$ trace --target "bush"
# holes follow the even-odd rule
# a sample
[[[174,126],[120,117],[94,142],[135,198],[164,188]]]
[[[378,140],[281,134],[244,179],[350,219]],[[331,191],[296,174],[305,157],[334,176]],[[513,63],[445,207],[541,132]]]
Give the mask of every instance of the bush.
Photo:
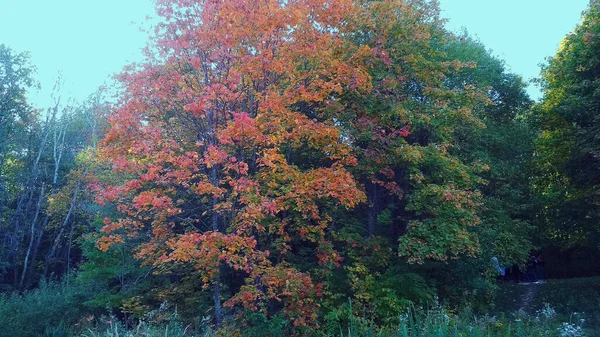
[[[70,327],[86,314],[83,305],[94,292],[81,286],[64,281],[59,283],[50,283],[42,282],[38,288],[22,293],[4,294],[0,295],[0,337],[29,337],[41,335],[52,336],[68,335],[64,327]],[[60,331],[65,331],[61,335]]]

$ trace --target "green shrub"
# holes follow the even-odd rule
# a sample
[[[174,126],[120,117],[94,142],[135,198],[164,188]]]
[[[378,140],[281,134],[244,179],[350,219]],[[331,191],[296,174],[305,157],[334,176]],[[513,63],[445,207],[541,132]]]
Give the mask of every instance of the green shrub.
[[[64,281],[59,283],[51,283],[41,282],[39,288],[22,293],[4,294],[0,295],[0,337],[29,337],[41,335],[46,336],[68,336],[66,327],[70,327],[85,315],[85,309],[83,305],[90,297],[93,291],[84,287]]]

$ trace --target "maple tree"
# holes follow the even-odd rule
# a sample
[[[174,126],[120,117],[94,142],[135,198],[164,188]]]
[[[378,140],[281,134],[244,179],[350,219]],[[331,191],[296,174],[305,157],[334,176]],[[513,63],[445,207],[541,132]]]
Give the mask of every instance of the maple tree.
[[[213,285],[215,321],[219,327],[222,318],[220,275],[226,268],[244,272],[246,282],[224,305],[264,310],[274,301],[283,303],[285,314],[294,319],[294,325],[313,324],[319,286],[312,281],[309,273],[299,271],[286,262],[286,255],[298,241],[316,246],[316,257],[324,268],[334,267],[341,259],[328,242],[328,228],[332,220],[327,211],[340,207],[351,208],[365,199],[346,167],[357,164],[350,147],[345,143],[331,111],[342,108],[337,99],[342,92],[370,90],[369,76],[362,61],[371,51],[348,44],[339,36],[347,17],[356,9],[350,1],[304,0],[282,1],[158,1],[157,12],[165,21],[156,27],[157,57],[120,75],[125,88],[121,107],[109,117],[111,127],[101,145],[101,154],[123,178],[123,183],[105,186],[99,192],[98,201],[114,203],[123,216],[117,219],[106,219],[99,245],[103,249],[132,237],[145,237],[136,255],[164,272],[179,264],[193,264],[206,285]],[[311,151],[311,163],[302,163],[297,159],[307,150]]]
[[[475,189],[483,163],[466,164],[452,154],[454,127],[481,125],[472,109],[486,100],[479,87],[447,87],[443,79],[471,64],[446,59],[442,46],[447,38],[435,3],[420,1],[305,1],[283,2],[208,1],[204,2],[158,1],[157,13],[165,20],[156,27],[155,49],[145,65],[133,66],[121,76],[125,88],[121,106],[110,118],[111,128],[101,146],[101,154],[123,178],[122,184],[98,185],[100,203],[112,202],[124,216],[106,220],[99,246],[106,251],[112,244],[142,238],[136,255],[161,272],[172,272],[177,266],[192,265],[206,286],[213,286],[215,321],[220,326],[223,273],[243,273],[246,283],[236,285],[225,304],[271,313],[279,307],[300,326],[315,322],[321,285],[315,279],[327,280],[327,270],[341,265],[342,257],[336,242],[345,242],[374,253],[388,250],[387,245],[368,236],[384,233],[376,225],[380,216],[398,208],[388,230],[399,243],[398,253],[419,264],[428,259],[441,260],[477,252],[477,238],[469,229],[478,223],[479,192]],[[367,206],[366,238],[349,233],[345,225],[334,220],[341,209],[350,209],[360,204]],[[294,265],[294,255],[301,247],[314,247],[315,265],[303,272]],[[369,273],[360,260],[354,259],[349,273]],[[387,266],[392,260],[382,258],[379,264]]]

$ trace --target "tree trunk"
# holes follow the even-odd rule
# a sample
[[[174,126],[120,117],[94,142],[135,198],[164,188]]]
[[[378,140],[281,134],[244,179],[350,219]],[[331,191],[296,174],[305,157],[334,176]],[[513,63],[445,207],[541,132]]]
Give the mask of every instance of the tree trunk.
[[[367,193],[368,213],[368,217],[367,232],[370,237],[375,234],[376,227],[377,223],[377,217],[379,210],[379,203],[377,189],[377,185],[370,181],[367,184]]]
[[[49,221],[49,215],[46,216],[42,224],[38,230],[36,235],[36,239],[34,244],[33,251],[31,259],[32,263],[32,267],[30,268],[26,277],[26,281],[24,287],[26,289],[30,287],[35,268],[33,266],[37,260],[39,249],[44,232],[45,228]]]
[[[35,230],[36,225],[39,215],[43,198],[44,198],[44,191],[45,187],[42,185],[41,189],[36,208],[35,216],[31,224],[29,245],[25,256],[23,268],[19,284],[19,289],[23,290],[24,281],[28,270],[29,264],[28,266],[29,259],[35,239],[36,235]]]
[[[40,140],[38,152],[32,164],[32,168],[30,172],[24,187],[24,191],[19,200],[16,212],[12,220],[13,231],[12,235],[7,233],[9,235],[10,243],[7,261],[14,266],[14,278],[13,282],[15,287],[19,286],[19,280],[17,267],[15,262],[18,249],[25,234],[21,238],[21,218],[25,218],[29,212],[34,194],[35,184],[38,178],[39,169],[39,165],[50,131],[50,127],[51,123],[54,123],[60,100],[60,98],[53,108],[49,108],[48,114],[46,118],[43,134]],[[23,212],[23,203],[27,198],[27,202],[25,205],[25,209]]]
[[[69,209],[64,219],[58,234],[53,242],[53,244],[47,255],[46,254],[44,269],[44,277],[48,278],[48,272],[50,265],[51,261],[56,253],[56,250],[66,227],[67,226],[72,213],[75,206],[80,185],[80,181],[75,188]]]
[[[222,315],[222,306],[220,294],[220,282],[221,278],[219,272],[213,281],[214,281],[213,290],[213,296],[215,315],[215,324],[218,329],[222,326],[223,313]],[[215,209],[218,201],[215,197],[212,200],[212,230],[216,232],[220,232],[218,214]],[[217,173],[217,168],[213,166],[211,169],[210,176],[211,183],[215,186],[219,185],[218,184]]]
[[[72,222],[71,224],[69,233],[68,244],[66,262],[66,269],[67,285],[69,281],[70,264],[71,252],[72,245],[72,241],[74,226]]]

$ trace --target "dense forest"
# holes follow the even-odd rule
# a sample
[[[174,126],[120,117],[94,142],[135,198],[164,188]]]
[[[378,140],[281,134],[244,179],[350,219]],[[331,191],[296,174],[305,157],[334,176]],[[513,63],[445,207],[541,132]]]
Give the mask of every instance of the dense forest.
[[[58,79],[50,108],[35,109],[26,96],[36,86],[35,69],[26,52],[0,46],[0,336],[585,336],[600,332],[600,258],[600,2],[592,0],[580,23],[542,67],[538,83],[544,94],[538,103],[527,96],[525,81],[468,32],[448,32],[436,1],[422,0],[156,0],[156,12],[159,17],[146,51],[146,61],[128,66],[118,77],[119,87],[104,87],[81,103],[63,96]],[[579,311],[595,309],[584,318],[558,309],[565,303],[548,303],[516,318],[498,312],[506,283],[573,279],[592,280],[581,300],[570,303]],[[574,286],[567,283],[559,292],[572,292]],[[537,291],[529,287],[523,303]]]

